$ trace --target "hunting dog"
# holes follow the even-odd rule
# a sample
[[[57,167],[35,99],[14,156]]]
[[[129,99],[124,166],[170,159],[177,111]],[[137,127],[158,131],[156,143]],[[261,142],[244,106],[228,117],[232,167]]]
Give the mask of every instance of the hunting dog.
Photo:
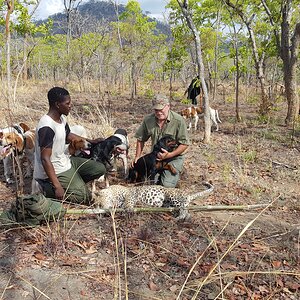
[[[116,160],[121,159],[123,163],[124,171],[125,175],[127,174],[128,166],[128,159],[127,161],[128,155],[129,143],[127,133],[125,129],[117,129],[113,135],[100,142],[96,144],[92,144],[90,151],[90,158],[101,162],[105,165],[107,169],[113,168],[114,170],[116,167]]]
[[[200,117],[204,117],[204,109],[199,107],[189,107],[184,109],[180,111],[180,113],[183,117],[184,118],[189,120],[188,130],[190,130],[192,126],[192,122],[194,121],[194,126],[195,130],[197,129],[197,125]],[[222,123],[219,117],[219,114],[217,109],[212,109],[214,108],[209,107],[209,111],[211,120],[214,126],[215,124],[216,128],[216,132],[217,131],[219,130],[219,126],[218,123]]]
[[[160,139],[153,147],[153,151],[139,158],[136,162],[133,167],[129,169],[129,173],[127,179],[128,182],[132,183],[136,182],[137,183],[147,181],[149,178],[152,183],[155,179],[155,175],[164,169],[169,170],[173,175],[177,174],[177,170],[169,163],[172,160],[157,161],[157,156],[159,152],[160,152],[162,148],[170,152],[171,152],[178,146],[175,140],[169,135],[166,135]]]
[[[181,110],[180,114],[186,119],[189,120],[189,124],[187,130],[190,130],[192,127],[192,122],[194,122],[194,126],[195,130],[197,130],[197,126],[199,119],[199,117],[203,112],[200,108],[192,106]]]
[[[126,177],[128,168],[128,156],[129,142],[127,132],[125,129],[117,129],[113,135],[98,143],[92,146],[90,150],[90,157],[96,161],[102,162],[105,165],[106,169],[117,170],[117,159],[121,159],[123,163],[125,177]],[[98,181],[105,181],[106,188],[109,187],[108,173],[98,179]],[[92,194],[94,195],[96,191],[96,181],[94,181],[92,187]]]
[[[14,183],[13,173],[13,163],[12,159],[14,158],[19,172],[20,182],[20,186],[23,187],[24,185],[24,181],[21,163],[21,158],[25,157],[27,160],[26,171],[25,169],[24,177],[30,177],[32,173],[34,160],[35,134],[35,130],[31,130],[27,124],[23,123],[18,123],[6,128],[0,129],[0,159],[3,160],[4,168],[4,174],[6,183],[10,184]]]
[[[90,143],[84,138],[81,138],[74,140],[69,143],[68,147],[68,151],[70,155],[76,156],[85,151],[91,147],[91,143]]]
[[[103,163],[107,169],[117,170],[117,160],[120,159],[122,160],[124,169],[125,178],[128,172],[128,158],[129,142],[127,132],[125,129],[117,129],[113,135],[95,144],[90,143],[86,144],[86,140],[82,139],[76,140],[69,144],[68,149],[70,154],[75,155],[86,158],[89,158]],[[109,185],[107,174],[104,177],[106,187],[110,186]],[[71,132],[77,134],[77,132],[74,132],[74,128],[71,128]],[[95,190],[95,184],[93,184],[93,190]],[[102,177],[98,179],[100,181],[104,178]]]
[[[124,171],[125,175],[127,175],[128,169],[128,156],[129,144],[128,135],[126,130],[120,128],[115,131],[113,135],[105,139],[103,139],[96,144],[86,143],[85,138],[88,136],[84,127],[80,125],[75,125],[70,127],[71,132],[76,134],[84,139],[75,140],[68,145],[68,150],[71,155],[75,155],[80,156],[86,158],[90,158],[103,163],[107,168],[111,168],[116,169],[116,163],[117,159],[121,159],[123,163]]]

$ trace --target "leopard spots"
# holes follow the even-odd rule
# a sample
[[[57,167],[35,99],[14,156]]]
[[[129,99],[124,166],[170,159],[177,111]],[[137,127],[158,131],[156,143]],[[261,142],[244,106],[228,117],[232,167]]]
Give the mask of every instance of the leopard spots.
[[[105,189],[100,190],[97,194],[94,200],[95,204],[105,209],[118,208],[124,208],[130,210],[137,206],[172,207],[180,207],[180,213],[178,219],[185,219],[188,215],[188,211],[187,209],[191,201],[208,194],[213,191],[213,185],[206,183],[205,184],[209,189],[190,195],[180,189],[174,188],[168,188],[158,185],[154,185],[132,186],[128,187],[120,185],[113,185]]]

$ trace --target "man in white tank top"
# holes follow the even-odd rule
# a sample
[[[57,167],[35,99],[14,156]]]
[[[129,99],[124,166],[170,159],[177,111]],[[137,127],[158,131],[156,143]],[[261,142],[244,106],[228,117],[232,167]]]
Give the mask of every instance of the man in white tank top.
[[[105,167],[102,163],[78,157],[70,157],[65,151],[65,144],[79,137],[75,134],[70,132],[70,129],[65,117],[69,114],[71,107],[71,99],[69,93],[66,89],[59,87],[54,87],[48,91],[49,112],[42,116],[36,128],[36,145],[35,154],[34,179],[38,181],[42,187],[46,197],[78,203],[88,204],[91,199],[90,193],[87,187],[86,183],[103,175],[106,171]],[[86,139],[90,142],[94,141]]]

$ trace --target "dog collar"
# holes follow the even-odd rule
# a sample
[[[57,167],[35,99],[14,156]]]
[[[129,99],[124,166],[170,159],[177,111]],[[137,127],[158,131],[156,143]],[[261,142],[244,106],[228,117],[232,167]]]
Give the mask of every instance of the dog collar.
[[[19,134],[23,135],[24,131],[22,128],[23,127],[18,126],[20,125],[15,124],[14,126],[13,124],[13,127]]]
[[[16,129],[17,132],[22,135],[23,141],[22,150],[17,152],[18,156],[19,155],[23,154],[23,152],[26,146],[26,136],[24,135],[24,131],[22,127],[21,127],[17,124],[13,125],[13,128]]]
[[[123,144],[128,148],[129,145],[128,144],[127,138],[123,135],[121,134],[115,134],[113,135],[117,137],[121,140],[122,144]]]

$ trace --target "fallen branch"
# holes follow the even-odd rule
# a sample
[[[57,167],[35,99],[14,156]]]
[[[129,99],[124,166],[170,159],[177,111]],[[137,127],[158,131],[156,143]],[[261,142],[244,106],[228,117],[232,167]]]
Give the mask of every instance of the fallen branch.
[[[191,206],[187,208],[190,211],[214,211],[231,210],[235,211],[252,210],[263,208],[268,206],[268,204],[256,204],[254,205],[234,205],[230,206],[222,205],[211,206],[213,205],[201,206]],[[121,212],[125,212],[126,210],[120,208],[112,209],[104,209],[96,208],[94,209],[68,209],[66,214],[78,214],[82,215],[87,214],[91,215],[96,214],[104,214],[112,212],[110,211]],[[137,213],[141,213],[145,212],[152,213],[161,213],[177,211],[181,208],[178,207],[136,207],[130,211]]]
[[[277,166],[281,166],[292,170],[296,170],[298,168],[295,166],[287,165],[287,164],[275,161],[271,161],[273,165]]]

